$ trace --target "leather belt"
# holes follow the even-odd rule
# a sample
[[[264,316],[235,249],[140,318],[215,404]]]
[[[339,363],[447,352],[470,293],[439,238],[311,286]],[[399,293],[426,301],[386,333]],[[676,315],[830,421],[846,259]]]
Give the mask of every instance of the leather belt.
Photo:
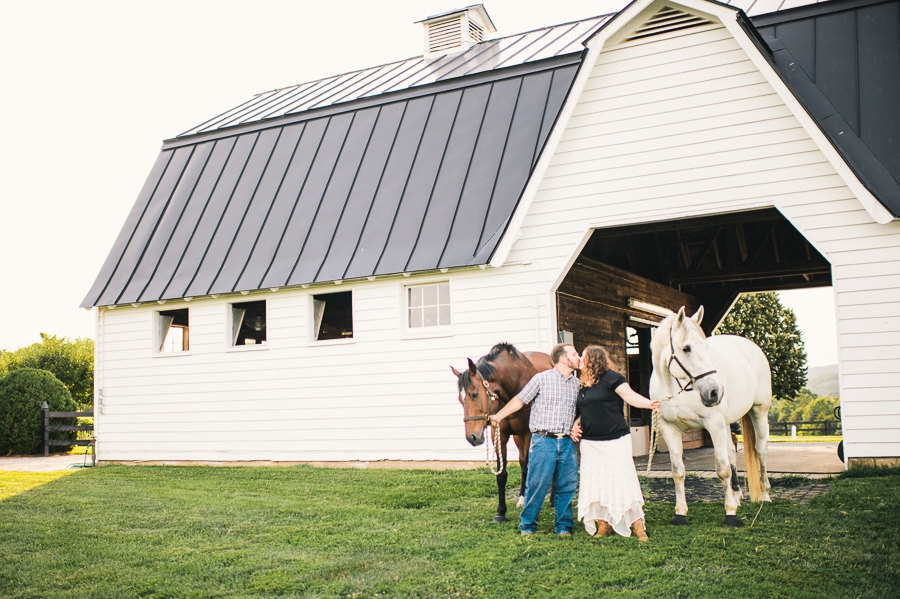
[[[560,439],[568,436],[568,433],[557,433],[546,431],[533,431],[533,434],[551,438]]]

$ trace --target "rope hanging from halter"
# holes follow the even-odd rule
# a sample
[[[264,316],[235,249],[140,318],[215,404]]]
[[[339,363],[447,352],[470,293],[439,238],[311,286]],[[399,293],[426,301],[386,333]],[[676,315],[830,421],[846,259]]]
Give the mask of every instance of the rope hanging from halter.
[[[718,371],[714,370],[706,372],[694,377],[676,356],[674,347],[673,336],[674,321],[670,326],[670,335],[669,339],[670,347],[670,355],[667,365],[667,369],[678,385],[680,390],[674,396],[669,395],[661,401],[667,401],[687,391],[693,391],[693,385],[697,380],[716,373]],[[659,427],[660,411],[655,411],[652,416],[652,422],[650,440],[650,452],[648,457],[647,472],[647,476],[651,473],[652,460],[657,448],[659,433]],[[671,374],[671,365],[674,360],[689,379],[687,385],[682,385],[680,379]]]

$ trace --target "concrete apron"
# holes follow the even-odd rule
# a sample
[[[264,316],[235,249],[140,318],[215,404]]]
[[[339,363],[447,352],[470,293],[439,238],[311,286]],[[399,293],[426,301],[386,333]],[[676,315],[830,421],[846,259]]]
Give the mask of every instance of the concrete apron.
[[[768,470],[771,475],[788,474],[801,474],[816,478],[833,475],[843,471],[844,466],[837,456],[837,443],[771,443],[768,447]],[[484,467],[483,462],[445,462],[435,461],[409,462],[379,461],[369,462],[197,462],[153,462],[177,465],[264,466],[281,466],[307,463],[318,466],[367,468],[436,469],[462,469]],[[90,466],[90,455],[86,461],[83,455],[54,455],[46,458],[29,456],[0,457],[0,471],[50,472]],[[716,477],[714,453],[711,447],[685,450],[684,455],[685,469],[702,477]],[[650,477],[671,477],[668,453],[655,453]],[[634,458],[639,475],[646,475],[647,455]],[[738,444],[738,470],[744,472],[743,446]],[[135,464],[148,462],[129,462]]]

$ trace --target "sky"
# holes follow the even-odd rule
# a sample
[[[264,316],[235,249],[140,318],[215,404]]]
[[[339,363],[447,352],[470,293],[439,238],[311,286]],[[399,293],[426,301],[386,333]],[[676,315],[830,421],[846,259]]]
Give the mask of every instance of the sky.
[[[0,0],[0,113],[5,116],[0,156],[0,308],[7,316],[0,328],[0,349],[12,350],[38,341],[40,332],[73,338],[94,336],[94,314],[78,307],[94,281],[164,141],[264,91],[415,56],[422,53],[423,33],[417,20],[468,4],[444,0],[392,0],[388,2],[334,2],[194,0],[138,2],[61,0],[31,2]],[[567,0],[563,2],[524,0],[488,0],[485,5],[501,36],[617,11],[627,0]],[[806,337],[810,366],[837,363],[831,289],[791,293],[791,301]]]

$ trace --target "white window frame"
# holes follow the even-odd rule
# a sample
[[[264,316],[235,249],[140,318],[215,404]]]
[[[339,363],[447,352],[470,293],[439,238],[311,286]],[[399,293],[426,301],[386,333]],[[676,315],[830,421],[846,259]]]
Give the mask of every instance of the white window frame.
[[[247,351],[259,351],[268,349],[270,341],[269,320],[269,313],[268,298],[256,299],[243,298],[225,302],[225,320],[226,324],[225,337],[225,341],[226,351],[242,352]],[[261,344],[243,345],[235,345],[234,332],[233,306],[246,303],[257,302],[260,301],[265,302],[266,334],[266,343]]]
[[[338,345],[351,344],[356,342],[358,332],[355,306],[356,300],[356,294],[353,289],[335,289],[321,288],[307,294],[307,312],[308,316],[307,321],[307,345],[323,346],[328,345]],[[351,310],[353,326],[353,336],[348,338],[317,340],[317,317],[315,296],[329,295],[348,292],[351,294]]]
[[[151,342],[152,340],[151,352],[154,357],[173,357],[191,355],[193,344],[191,340],[191,310],[189,306],[177,307],[169,307],[152,310],[151,317]],[[176,310],[188,310],[188,350],[172,352],[165,352],[161,350],[164,340],[159,322],[162,312],[169,312]],[[167,328],[166,334],[169,333]]]
[[[445,337],[453,335],[454,312],[453,305],[453,286],[451,280],[445,277],[437,279],[426,279],[399,285],[400,305],[400,326],[403,338],[412,339],[435,337]],[[450,324],[416,327],[409,327],[409,289],[447,284],[449,289],[450,297],[449,305],[450,313]]]

